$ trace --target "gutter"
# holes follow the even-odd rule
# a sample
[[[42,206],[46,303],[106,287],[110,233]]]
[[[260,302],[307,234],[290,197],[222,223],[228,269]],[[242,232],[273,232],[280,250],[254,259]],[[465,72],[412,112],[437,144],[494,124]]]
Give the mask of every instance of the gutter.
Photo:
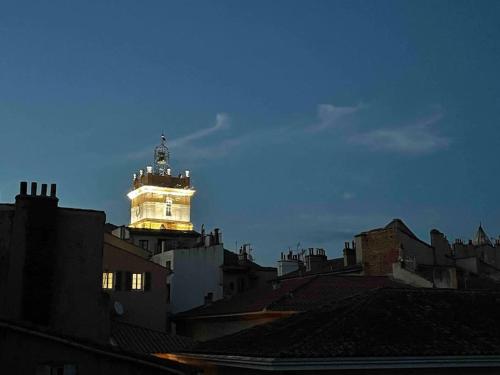
[[[274,371],[308,371],[331,370],[357,370],[390,369],[443,368],[460,368],[500,367],[500,355],[484,356],[442,356],[398,357],[342,357],[320,358],[275,358],[240,356],[196,354],[186,353],[170,354],[166,353],[154,355],[186,364],[201,366],[216,366],[242,368],[257,370]]]
[[[174,320],[197,320],[212,319],[223,318],[221,319],[244,317],[254,318],[265,317],[267,316],[272,317],[289,316],[297,313],[297,311],[289,310],[291,311],[268,310],[265,308],[258,311],[226,314],[204,315],[197,316],[175,317]]]

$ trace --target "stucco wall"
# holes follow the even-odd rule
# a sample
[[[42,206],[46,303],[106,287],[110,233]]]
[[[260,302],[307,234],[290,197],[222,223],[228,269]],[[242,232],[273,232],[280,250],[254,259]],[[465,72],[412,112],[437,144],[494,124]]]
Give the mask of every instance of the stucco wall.
[[[26,320],[52,329],[70,336],[77,336],[103,342],[107,340],[109,331],[107,298],[101,291],[100,277],[102,268],[102,237],[105,219],[104,213],[99,211],[57,208],[57,198],[22,194],[16,197],[16,204],[9,209],[3,206],[0,222],[1,249],[2,267],[8,266],[7,278],[2,278],[0,293],[2,297],[1,312],[3,316],[15,320]]]
[[[393,271],[393,277],[397,280],[416,287],[429,288],[433,288],[433,283],[430,281],[418,275],[403,268],[399,262],[397,262],[392,265]]]
[[[171,305],[170,310],[175,313],[187,310],[204,304],[207,293],[213,293],[213,300],[221,299],[223,295],[222,280],[222,272],[221,268],[224,260],[224,253],[223,244],[213,246],[171,250],[153,256],[152,260],[164,266],[167,260],[171,261],[172,273],[169,277],[170,289],[171,290],[170,299]]]
[[[123,316],[114,318],[130,323],[158,330],[166,330],[167,306],[167,270],[158,264],[145,259],[139,256],[119,248],[105,241],[102,267],[102,271],[114,272],[121,271],[123,277],[121,290],[105,290],[110,296],[111,304],[118,300],[123,306],[125,311]],[[151,286],[150,290],[138,291],[133,290],[129,291],[125,290],[124,285],[124,273],[128,271],[134,273],[144,273],[149,272],[151,275]]]
[[[397,234],[397,239],[402,247],[402,254],[403,258],[408,257],[414,257],[417,264],[426,265],[434,265],[434,249],[430,246],[409,236],[402,232],[398,231]]]
[[[76,336],[107,340],[109,333],[109,311],[108,298],[103,294],[101,281],[103,248],[103,231],[105,220],[104,212],[59,208],[57,214],[57,254],[55,260],[56,272],[54,282],[54,296],[52,312],[52,324],[65,332]]]

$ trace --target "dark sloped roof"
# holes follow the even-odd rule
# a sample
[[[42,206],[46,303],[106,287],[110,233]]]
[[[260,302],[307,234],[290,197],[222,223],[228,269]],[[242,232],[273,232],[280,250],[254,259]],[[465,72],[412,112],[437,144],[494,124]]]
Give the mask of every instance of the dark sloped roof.
[[[158,331],[145,328],[122,322],[112,321],[111,328],[111,336],[119,347],[124,350],[136,353],[144,354],[163,353],[169,353],[191,349],[195,345],[195,341],[190,338],[182,336],[169,334],[165,332]]]
[[[395,231],[400,231],[404,233],[410,237],[415,239],[419,239],[418,238],[408,227],[401,219],[395,218],[397,219],[393,219],[390,223],[386,225],[385,229],[392,229]]]
[[[281,280],[298,277],[302,277],[320,274],[333,273],[354,273],[358,272],[362,270],[362,266],[359,264],[348,266],[344,266],[344,258],[336,258],[327,260],[324,264],[319,270],[305,271],[305,267],[303,266],[299,269],[288,273],[281,276],[276,279]]]
[[[474,237],[473,241],[472,241],[475,246],[488,245],[492,246],[492,244],[488,236],[482,227],[481,223]]]
[[[119,227],[111,223],[105,223],[104,227],[104,231],[108,233],[110,233],[114,230],[118,228]]]
[[[199,317],[216,315],[255,312],[262,310],[289,293],[293,291],[302,285],[311,281],[307,278],[298,278],[283,282],[279,288],[275,289],[269,284],[262,287],[253,289],[226,299],[219,300],[207,306],[202,306],[177,314],[175,318]]]
[[[349,298],[327,307],[299,314],[267,324],[255,327],[227,336],[201,343],[191,351],[197,353],[252,356],[257,357],[290,358],[367,357],[411,356],[500,355],[500,326],[497,321],[500,314],[500,292],[435,290],[431,289],[379,289],[368,294]]]
[[[231,268],[245,270],[253,270],[274,271],[278,270],[274,267],[268,267],[262,266],[250,260],[240,261],[238,254],[235,253],[224,248],[224,260],[223,267],[227,269]]]
[[[378,228],[363,232],[355,236],[360,236],[379,231],[387,230],[389,229],[395,232],[400,232],[405,234],[411,238],[429,247],[431,247],[429,244],[417,237],[401,219],[395,218],[383,228]]]
[[[35,338],[45,340],[62,345],[74,348],[79,351],[95,353],[104,358],[102,359],[110,358],[132,363],[143,365],[147,372],[149,365],[156,369],[160,366],[168,373],[181,374],[199,374],[199,369],[191,366],[167,359],[156,357],[146,353],[129,350],[124,347],[114,347],[109,344],[105,344],[82,338],[72,336],[64,335],[47,327],[41,327],[29,322],[10,321],[0,318],[0,335],[4,335],[5,330],[13,331],[25,336],[27,340]]]
[[[312,278],[311,282],[305,284],[291,293],[284,296],[269,306],[269,309],[283,311],[305,311],[320,307],[348,297],[364,293],[379,288],[402,288],[407,287],[406,285],[396,282],[384,276],[347,276],[325,275],[319,275]]]
[[[322,306],[336,300],[377,288],[386,287],[404,287],[404,285],[393,281],[386,277],[380,276],[348,276],[326,275],[313,276],[281,280],[276,289],[269,285],[237,295],[229,299],[219,300],[208,306],[203,306],[178,314],[176,318],[200,317],[207,316],[254,312],[265,310],[280,311],[305,311]]]

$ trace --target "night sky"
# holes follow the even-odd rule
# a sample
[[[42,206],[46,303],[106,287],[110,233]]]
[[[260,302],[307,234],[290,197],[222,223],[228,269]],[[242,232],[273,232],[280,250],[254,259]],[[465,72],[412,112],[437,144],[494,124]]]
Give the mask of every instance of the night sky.
[[[426,242],[430,228],[438,228],[450,237],[470,238],[481,220],[490,237],[500,235],[500,147],[500,1],[399,1],[96,1],[1,2],[0,12],[0,202],[13,202],[20,180],[57,183],[61,206],[104,210],[110,223],[128,224],[130,204],[125,194],[130,190],[132,174],[152,162],[153,150],[164,131],[170,145],[172,169],[177,173],[189,168],[196,191],[191,217],[196,229],[221,227],[227,248],[250,241],[256,261],[271,266],[288,247],[324,247],[330,257],[340,255],[343,243],[359,232],[384,225],[393,218],[400,217]]]

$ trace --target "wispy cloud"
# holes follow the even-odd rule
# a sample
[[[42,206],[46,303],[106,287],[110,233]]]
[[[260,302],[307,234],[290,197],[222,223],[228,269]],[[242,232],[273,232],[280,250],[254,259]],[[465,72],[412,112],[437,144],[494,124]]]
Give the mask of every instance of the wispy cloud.
[[[185,136],[169,141],[169,147],[175,148],[176,147],[183,146],[192,142],[209,136],[216,132],[226,129],[230,128],[230,120],[229,116],[225,113],[217,113],[215,123],[213,126],[203,129],[194,132]]]
[[[313,137],[322,132],[329,129],[336,129],[338,139],[358,146],[358,150],[375,152],[382,151],[419,155],[447,148],[451,142],[450,138],[437,134],[432,126],[443,117],[441,109],[431,116],[411,125],[395,127],[386,127],[370,130],[365,130],[362,124],[351,126],[349,117],[354,116],[369,106],[361,103],[353,106],[338,106],[331,104],[321,104],[317,106],[317,118],[313,124],[300,127],[292,126],[271,127],[264,129],[251,131],[234,137],[223,136],[209,139],[213,135],[231,127],[231,119],[227,113],[217,113],[214,125],[196,131],[178,138],[168,139],[168,145],[182,159],[191,161],[222,158],[232,153],[258,143],[265,144],[290,141],[307,135]],[[150,145],[145,149],[128,154],[128,159],[143,159],[151,154],[154,145]],[[347,200],[353,197],[347,192],[342,198]],[[198,142],[206,137],[208,141]]]
[[[355,198],[355,193],[346,191],[342,193],[342,199],[345,200],[349,200]]]
[[[320,104],[317,108],[317,115],[318,119],[316,123],[306,128],[308,131],[317,132],[330,128],[335,128],[339,127],[346,116],[351,115],[359,111],[363,108],[362,104],[350,107],[349,106],[343,107],[336,106],[331,104]]]
[[[448,148],[451,142],[450,138],[438,135],[431,126],[438,122],[443,116],[441,112],[437,113],[414,124],[406,126],[376,129],[365,133],[356,134],[349,137],[350,142],[356,144],[367,147],[373,151],[386,151],[410,154],[424,154]]]
[[[230,127],[230,117],[225,113],[218,113],[216,116],[214,125],[207,128],[201,129],[190,134],[177,138],[167,140],[168,144],[168,147],[172,149],[179,148],[180,146],[185,147],[196,141],[207,137],[215,133]],[[127,155],[127,159],[132,160],[137,160],[142,159],[150,155],[155,145],[151,145],[141,150],[130,153]]]

